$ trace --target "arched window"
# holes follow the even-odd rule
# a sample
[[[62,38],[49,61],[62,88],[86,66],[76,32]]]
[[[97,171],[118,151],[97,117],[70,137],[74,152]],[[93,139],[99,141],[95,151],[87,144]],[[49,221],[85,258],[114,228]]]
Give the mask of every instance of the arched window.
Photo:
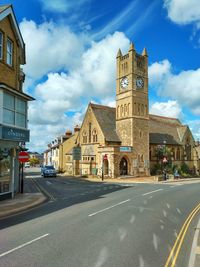
[[[134,114],[137,114],[136,103],[134,103]]]
[[[128,117],[129,116],[130,108],[130,102],[128,105],[127,112]]]
[[[122,114],[120,114],[122,118],[124,114],[123,104],[122,106],[121,104],[121,112],[120,113]]]
[[[83,137],[83,143],[87,143],[87,135],[86,131],[83,131],[83,135],[82,133]]]
[[[93,143],[97,142],[98,141],[97,132],[95,128],[92,133],[93,139]]]
[[[178,146],[176,153],[176,160],[180,160],[181,159],[180,154],[180,148]]]
[[[128,115],[127,114],[127,105],[125,103],[124,108],[124,116]]]
[[[91,129],[92,125],[93,124],[89,123],[89,143],[91,143]]]
[[[117,118],[121,117],[120,116],[120,107],[118,105],[117,110]]]
[[[138,115],[140,115],[140,104],[138,102]]]
[[[143,117],[144,113],[144,105],[142,103],[141,108],[141,114]]]

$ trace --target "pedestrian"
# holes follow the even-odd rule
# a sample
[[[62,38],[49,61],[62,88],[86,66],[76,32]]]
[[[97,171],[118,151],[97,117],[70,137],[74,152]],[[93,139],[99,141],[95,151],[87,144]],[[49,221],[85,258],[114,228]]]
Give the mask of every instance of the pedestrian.
[[[167,173],[165,168],[163,171],[163,180],[167,180]]]
[[[174,179],[178,179],[179,177],[179,173],[177,169],[175,169],[174,174]]]

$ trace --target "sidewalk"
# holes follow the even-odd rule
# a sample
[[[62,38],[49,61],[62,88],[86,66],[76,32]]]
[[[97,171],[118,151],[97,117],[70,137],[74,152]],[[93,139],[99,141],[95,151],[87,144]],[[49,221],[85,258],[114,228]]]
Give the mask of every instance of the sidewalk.
[[[46,201],[46,197],[41,193],[25,193],[23,194],[17,194],[14,199],[12,199],[0,201],[0,219],[26,210],[34,207]]]

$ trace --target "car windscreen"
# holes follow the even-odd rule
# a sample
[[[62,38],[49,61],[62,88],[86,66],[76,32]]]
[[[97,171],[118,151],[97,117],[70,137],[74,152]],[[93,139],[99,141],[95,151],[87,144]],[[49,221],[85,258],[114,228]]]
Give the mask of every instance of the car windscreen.
[[[45,166],[45,169],[54,169],[54,167],[52,166]]]

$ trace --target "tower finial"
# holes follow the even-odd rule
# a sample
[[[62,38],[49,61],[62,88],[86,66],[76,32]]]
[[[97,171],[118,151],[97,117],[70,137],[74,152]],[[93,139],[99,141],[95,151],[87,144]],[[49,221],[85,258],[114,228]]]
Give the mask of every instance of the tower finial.
[[[119,49],[117,54],[117,58],[122,56],[122,54],[121,49]]]
[[[147,56],[148,57],[147,51],[146,48],[144,48],[142,54],[143,56]]]
[[[130,45],[129,51],[135,50],[133,42],[131,42]]]

